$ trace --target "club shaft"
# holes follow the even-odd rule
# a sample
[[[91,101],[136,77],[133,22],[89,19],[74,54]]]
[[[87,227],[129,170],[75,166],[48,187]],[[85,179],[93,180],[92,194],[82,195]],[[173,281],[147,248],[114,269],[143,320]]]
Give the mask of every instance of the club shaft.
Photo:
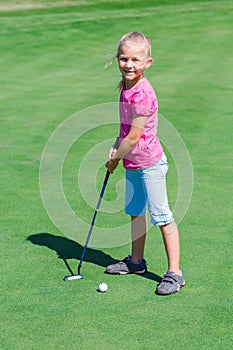
[[[99,208],[104,194],[109,177],[110,174],[108,170],[107,170],[103,184],[99,198],[97,204],[92,220],[91,224],[86,240],[83,250],[82,254],[78,267],[78,274],[80,274],[80,270],[82,265],[87,248],[90,238],[95,222],[98,211]]]

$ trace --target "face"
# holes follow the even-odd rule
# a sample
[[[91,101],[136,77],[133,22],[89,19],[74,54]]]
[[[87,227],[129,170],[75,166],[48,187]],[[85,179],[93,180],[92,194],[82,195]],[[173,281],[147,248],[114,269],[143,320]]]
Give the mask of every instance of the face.
[[[145,50],[141,48],[134,47],[133,45],[125,45],[123,46],[122,46],[119,53],[118,60],[119,69],[125,82],[126,88],[127,89],[129,89],[133,87],[143,76],[143,74],[144,70],[150,66],[152,62],[152,59],[145,56]]]

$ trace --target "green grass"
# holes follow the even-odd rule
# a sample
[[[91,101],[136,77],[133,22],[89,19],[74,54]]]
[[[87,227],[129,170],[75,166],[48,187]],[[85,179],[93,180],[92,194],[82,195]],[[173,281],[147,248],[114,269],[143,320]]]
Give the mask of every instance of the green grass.
[[[0,1],[1,35],[0,45],[1,157],[1,255],[2,266],[0,347],[5,350],[50,349],[144,349],[230,349],[232,342],[232,289],[231,285],[232,249],[231,237],[232,229],[232,87],[233,83],[232,62],[233,52],[232,1],[132,1],[88,1],[52,2],[42,1]],[[182,254],[181,264],[187,283],[186,287],[177,295],[164,298],[154,294],[157,281],[166,269],[166,257],[158,229],[149,230],[145,254],[150,273],[144,277],[136,276],[109,276],[104,274],[105,265],[130,253],[130,245],[105,248],[90,245],[82,268],[85,278],[80,281],[66,283],[61,280],[68,272],[64,258],[75,271],[81,254],[84,239],[75,241],[61,232],[50,220],[43,206],[39,185],[40,160],[45,146],[53,131],[70,116],[86,108],[119,100],[116,88],[119,77],[115,63],[105,70],[104,65],[114,53],[117,42],[123,33],[134,30],[143,31],[151,38],[154,62],[147,74],[158,95],[161,114],[169,120],[181,135],[191,156],[194,174],[194,186],[192,200],[188,211],[180,226]],[[77,183],[77,174],[87,153],[100,143],[117,135],[117,128],[113,123],[88,130],[70,149],[64,164],[63,175],[65,195],[74,212],[83,220],[85,228],[89,226],[94,209],[82,198]],[[122,211],[118,213],[99,213],[97,227],[126,226],[128,220]],[[87,191],[90,186],[92,168],[97,169],[97,193],[101,187],[104,175],[104,155],[91,155],[90,172],[87,176]],[[168,186],[172,207],[177,195],[177,174],[172,154],[167,150],[171,166],[168,177]],[[125,176],[121,166],[110,179],[104,198],[111,204],[117,197],[116,183]],[[96,291],[98,284],[103,281],[109,285],[109,292],[101,294]],[[92,200],[96,203],[98,194],[92,194]],[[106,116],[99,115],[101,122],[106,120]],[[98,235],[96,226],[92,236]]]

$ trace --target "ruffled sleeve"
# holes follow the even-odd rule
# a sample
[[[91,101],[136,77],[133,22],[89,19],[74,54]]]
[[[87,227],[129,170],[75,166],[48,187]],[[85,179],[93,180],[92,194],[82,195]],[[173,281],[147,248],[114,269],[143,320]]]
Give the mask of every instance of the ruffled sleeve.
[[[149,116],[156,112],[158,108],[157,106],[157,102],[151,92],[143,89],[142,89],[134,91],[131,97],[130,102],[132,109],[133,115]]]

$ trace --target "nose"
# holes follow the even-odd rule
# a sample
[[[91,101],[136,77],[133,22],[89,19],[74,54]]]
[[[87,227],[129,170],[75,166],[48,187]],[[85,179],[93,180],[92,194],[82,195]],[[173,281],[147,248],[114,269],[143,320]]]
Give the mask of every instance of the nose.
[[[132,66],[132,61],[130,60],[129,59],[126,63],[126,67],[129,68],[133,67]]]

